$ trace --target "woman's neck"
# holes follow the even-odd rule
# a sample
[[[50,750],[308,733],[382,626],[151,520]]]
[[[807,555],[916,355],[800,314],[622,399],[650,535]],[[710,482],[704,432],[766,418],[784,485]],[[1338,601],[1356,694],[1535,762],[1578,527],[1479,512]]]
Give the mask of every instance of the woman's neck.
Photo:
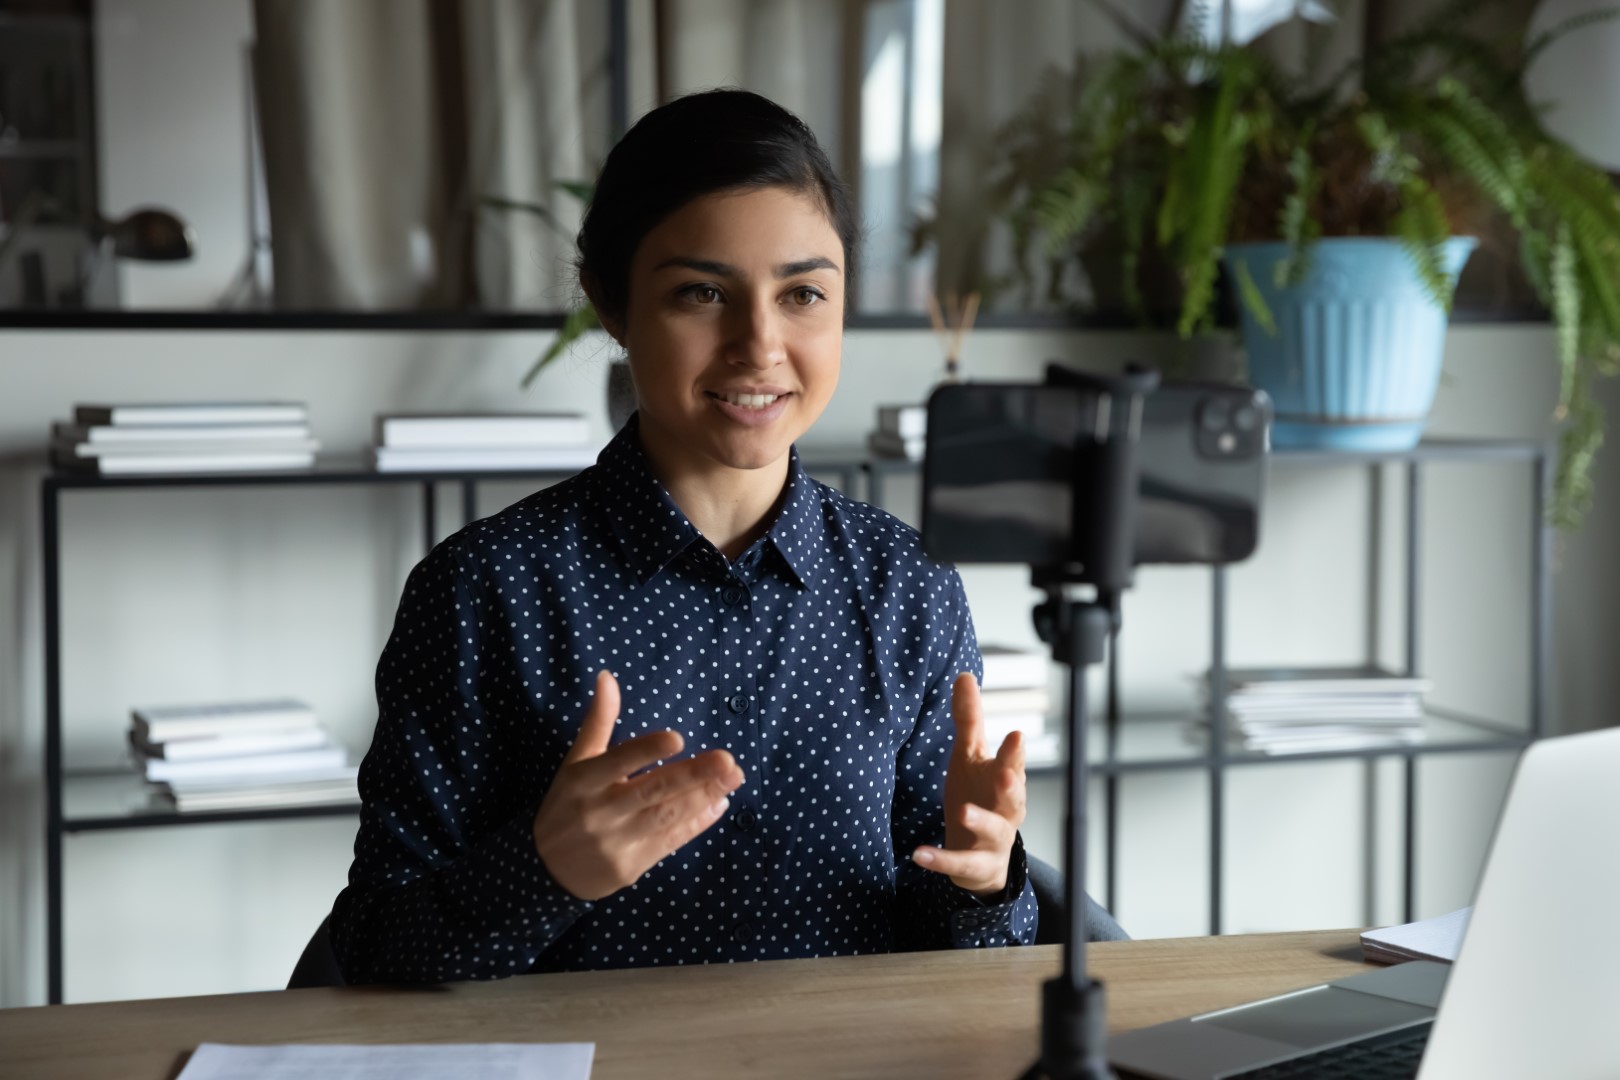
[[[657,432],[641,428],[641,441],[653,472],[679,508],[703,536],[729,559],[737,559],[772,523],[786,492],[791,454],[758,469],[738,469],[686,452],[660,438]]]

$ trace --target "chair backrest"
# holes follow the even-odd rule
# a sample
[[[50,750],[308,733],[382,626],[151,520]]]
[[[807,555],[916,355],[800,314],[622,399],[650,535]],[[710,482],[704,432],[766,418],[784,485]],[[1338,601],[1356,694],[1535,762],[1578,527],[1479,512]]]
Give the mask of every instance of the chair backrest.
[[[1069,920],[1065,904],[1064,878],[1061,871],[1026,851],[1027,872],[1036,898],[1038,913],[1036,945],[1067,943],[1069,935]],[[1129,936],[1107,910],[1087,894],[1086,899],[1086,932],[1088,941],[1128,940]]]
[[[306,946],[297,962],[287,985],[288,989],[346,985],[331,943],[329,933],[330,914],[324,918]]]

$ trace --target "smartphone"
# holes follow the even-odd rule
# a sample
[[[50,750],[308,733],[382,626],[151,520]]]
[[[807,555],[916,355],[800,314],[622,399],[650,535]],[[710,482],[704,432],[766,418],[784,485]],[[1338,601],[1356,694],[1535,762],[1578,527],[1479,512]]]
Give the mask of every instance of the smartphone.
[[[1022,563],[1049,567],[1077,562],[1073,541],[1075,525],[1088,511],[1086,492],[1074,490],[1077,452],[1101,426],[1106,430],[1112,405],[1085,387],[1031,383],[965,383],[942,386],[930,397],[923,474],[922,534],[925,550],[936,559],[958,563]],[[1211,383],[1170,382],[1142,398],[1137,459],[1139,477],[1134,558],[1136,564],[1224,564],[1246,559],[1257,547],[1272,414],[1269,397],[1253,388]]]

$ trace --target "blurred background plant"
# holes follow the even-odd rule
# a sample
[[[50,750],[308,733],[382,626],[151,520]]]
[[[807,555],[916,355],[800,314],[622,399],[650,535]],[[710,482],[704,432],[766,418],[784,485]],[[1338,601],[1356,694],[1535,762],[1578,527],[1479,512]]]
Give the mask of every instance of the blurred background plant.
[[[1449,310],[1451,285],[1441,265],[1441,245],[1451,235],[1475,235],[1493,215],[1505,215],[1518,241],[1518,262],[1558,328],[1560,456],[1553,515],[1563,526],[1577,524],[1592,501],[1591,466],[1604,432],[1593,380],[1620,371],[1620,202],[1611,178],[1547,132],[1525,88],[1525,71],[1553,40],[1618,14],[1615,8],[1586,12],[1529,38],[1487,35],[1478,16],[1496,0],[1453,0],[1369,54],[1326,74],[1308,58],[1302,76],[1284,72],[1251,45],[1214,42],[1186,29],[1145,30],[1124,12],[1098,0],[1131,39],[1133,48],[1078,63],[1072,75],[1054,74],[998,135],[992,210],[1010,225],[1016,247],[1016,285],[1060,301],[1078,267],[1104,304],[1115,289],[1120,304],[1142,326],[1173,326],[1183,338],[1214,327],[1222,305],[1220,261],[1225,243],[1285,240],[1290,252],[1278,270],[1279,285],[1301,281],[1321,237],[1386,236],[1402,243],[1435,301]],[[1264,326],[1271,318],[1254,284],[1240,273],[1228,287]],[[1196,14],[1178,27],[1202,25]]]
[[[574,342],[590,331],[602,327],[598,315],[589,300],[583,300],[567,313],[556,337],[525,374],[519,384],[526,389],[542,371]],[[481,207],[491,210],[529,214],[539,219],[570,243],[574,238],[548,208],[540,204],[493,196],[482,196],[479,201]],[[555,186],[572,195],[588,207],[593,195],[593,185],[578,181],[557,181]]]

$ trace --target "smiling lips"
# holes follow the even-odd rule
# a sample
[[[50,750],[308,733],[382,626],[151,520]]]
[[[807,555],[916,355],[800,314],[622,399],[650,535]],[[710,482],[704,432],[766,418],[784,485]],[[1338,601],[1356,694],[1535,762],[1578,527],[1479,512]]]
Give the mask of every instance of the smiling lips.
[[[760,426],[771,422],[783,414],[791,394],[773,389],[766,392],[749,393],[706,391],[706,396],[722,414],[733,420],[748,426]]]
[[[771,404],[783,395],[772,393],[749,394],[743,393],[716,394],[720,399],[734,405],[750,408],[763,408]]]

